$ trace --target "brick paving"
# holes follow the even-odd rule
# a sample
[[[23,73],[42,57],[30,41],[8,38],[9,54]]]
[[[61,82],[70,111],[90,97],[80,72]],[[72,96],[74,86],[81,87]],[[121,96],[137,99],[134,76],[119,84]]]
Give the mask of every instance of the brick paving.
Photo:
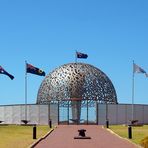
[[[134,144],[133,144],[127,140],[126,140],[115,135],[111,133],[107,130],[97,125],[59,125],[49,136],[40,142],[34,147],[37,148],[137,148],[139,147]],[[74,139],[75,136],[78,136],[78,130],[80,129],[86,129],[86,136],[90,136],[92,138],[90,139]]]

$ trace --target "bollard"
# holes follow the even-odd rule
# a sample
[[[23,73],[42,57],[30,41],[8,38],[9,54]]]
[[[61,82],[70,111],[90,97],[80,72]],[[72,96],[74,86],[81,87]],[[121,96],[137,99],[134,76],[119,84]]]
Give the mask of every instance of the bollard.
[[[109,120],[106,120],[106,128],[109,128]]]
[[[128,138],[131,139],[132,139],[132,128],[130,124],[128,127]]]
[[[52,128],[52,122],[53,121],[49,120],[49,127]]]
[[[36,125],[34,125],[33,128],[33,139],[36,139]]]

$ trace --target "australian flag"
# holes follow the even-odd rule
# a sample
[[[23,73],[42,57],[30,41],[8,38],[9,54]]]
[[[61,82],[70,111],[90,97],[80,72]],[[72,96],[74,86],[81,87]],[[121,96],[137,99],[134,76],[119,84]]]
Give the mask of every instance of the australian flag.
[[[83,53],[77,52],[76,53],[77,58],[82,58],[86,59],[88,56],[88,55]]]
[[[10,74],[6,71],[4,70],[2,66],[0,66],[0,74],[4,74],[7,75],[12,81],[14,78],[14,76]]]
[[[28,73],[35,74],[41,76],[45,76],[45,72],[42,70],[36,67],[32,66],[32,65],[27,63],[26,66],[26,72]]]

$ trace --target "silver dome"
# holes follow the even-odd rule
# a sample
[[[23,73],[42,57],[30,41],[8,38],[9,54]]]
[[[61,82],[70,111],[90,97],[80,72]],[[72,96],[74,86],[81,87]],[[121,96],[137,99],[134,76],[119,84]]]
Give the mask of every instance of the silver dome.
[[[78,98],[84,100],[86,99],[91,100],[96,100],[100,103],[111,103],[116,104],[117,102],[117,98],[115,90],[113,85],[111,81],[107,76],[105,73],[104,73],[99,69],[91,65],[82,63],[71,63],[60,66],[53,71],[47,75],[41,84],[41,85],[38,92],[37,99],[37,104],[47,104],[51,101],[60,100],[69,100],[74,98]]]

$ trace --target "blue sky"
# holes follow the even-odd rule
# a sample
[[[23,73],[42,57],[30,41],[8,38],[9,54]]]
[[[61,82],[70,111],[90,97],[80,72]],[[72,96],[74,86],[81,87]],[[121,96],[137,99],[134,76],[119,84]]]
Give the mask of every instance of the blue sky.
[[[112,81],[117,93],[119,103],[131,103],[132,89],[132,62],[133,60],[146,71],[148,72],[148,8],[147,10],[148,0],[65,0],[14,0],[0,0],[0,54],[1,52],[0,64],[4,69],[15,76],[15,78],[12,82],[6,75],[0,75],[0,104],[23,104],[25,96],[25,83],[24,79],[25,75],[25,60],[37,67],[43,69],[47,74],[61,65],[75,61],[75,50],[86,53],[90,56],[85,60],[78,60],[79,62],[83,62],[91,64],[102,70]],[[135,74],[135,103],[140,104],[148,104],[148,79],[142,74]],[[28,74],[28,103],[35,103],[39,87],[44,77]]]

